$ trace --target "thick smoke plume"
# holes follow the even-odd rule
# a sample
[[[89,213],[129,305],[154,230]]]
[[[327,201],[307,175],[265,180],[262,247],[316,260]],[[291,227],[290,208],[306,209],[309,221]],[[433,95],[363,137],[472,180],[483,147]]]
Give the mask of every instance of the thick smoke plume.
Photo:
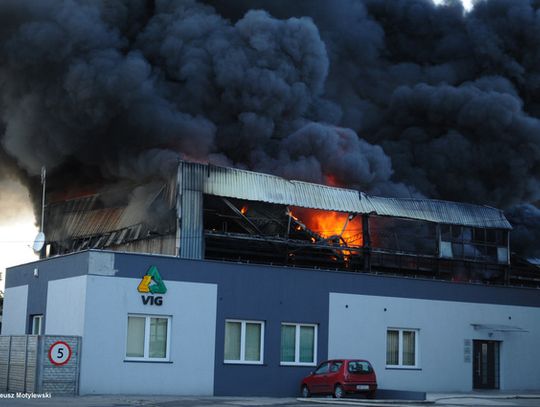
[[[458,0],[436,6],[429,0],[223,1],[153,0],[4,0],[0,5],[0,181],[10,176],[35,186],[41,165],[45,165],[58,185],[105,184],[134,179],[148,179],[169,172],[179,157],[193,158],[318,182],[331,182],[373,193],[396,196],[421,196],[486,204],[508,209],[512,219],[520,219],[518,235],[540,235],[540,212],[533,206],[540,196],[540,3],[532,0],[486,0],[466,14]],[[540,250],[517,243],[523,254],[540,256]]]

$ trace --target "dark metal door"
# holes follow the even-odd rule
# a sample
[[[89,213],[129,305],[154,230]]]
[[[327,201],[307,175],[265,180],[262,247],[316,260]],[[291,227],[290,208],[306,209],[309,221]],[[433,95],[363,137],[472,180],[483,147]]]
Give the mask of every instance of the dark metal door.
[[[499,389],[499,342],[497,341],[473,340],[473,389]]]

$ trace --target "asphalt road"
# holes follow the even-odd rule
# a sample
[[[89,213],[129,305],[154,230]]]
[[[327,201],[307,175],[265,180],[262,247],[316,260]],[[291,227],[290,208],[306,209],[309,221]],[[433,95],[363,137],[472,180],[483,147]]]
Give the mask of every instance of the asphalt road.
[[[471,407],[484,407],[488,406],[507,407],[540,407],[540,398],[517,399],[511,398],[507,399],[499,398],[481,398],[464,396],[440,399],[431,404],[390,403],[386,401],[344,400],[334,400],[330,398],[317,398],[306,400],[298,400],[294,398],[249,398],[227,397],[189,397],[167,396],[83,396],[79,397],[54,397],[46,399],[0,399],[0,406],[31,407],[146,407],[262,407],[312,407],[335,406],[372,406],[385,407],[409,406]]]

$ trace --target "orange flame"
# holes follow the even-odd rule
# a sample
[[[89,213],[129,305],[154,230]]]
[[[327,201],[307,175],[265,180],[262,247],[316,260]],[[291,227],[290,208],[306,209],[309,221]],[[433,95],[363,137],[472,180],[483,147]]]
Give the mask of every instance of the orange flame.
[[[335,187],[339,187],[340,186],[338,181],[337,180],[336,176],[329,174],[324,176],[325,180],[325,184],[331,186]]]
[[[347,245],[353,247],[361,247],[363,243],[362,228],[362,219],[358,215],[347,222],[349,214],[341,212],[310,209],[296,207],[292,209],[294,214],[293,217],[303,223],[312,231],[326,239],[336,236],[340,236]]]

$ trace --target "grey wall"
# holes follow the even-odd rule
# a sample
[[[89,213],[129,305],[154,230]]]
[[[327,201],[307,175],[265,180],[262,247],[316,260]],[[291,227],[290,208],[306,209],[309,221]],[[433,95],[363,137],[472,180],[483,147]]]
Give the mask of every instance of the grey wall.
[[[162,295],[164,303],[160,306],[144,305],[137,287],[145,270],[136,278],[118,278],[103,276],[89,276],[87,281],[86,312],[83,341],[84,351],[82,357],[80,387],[81,394],[127,394],[167,394],[212,395],[214,383],[214,361],[217,287],[213,284],[190,283],[166,280],[167,293]],[[128,314],[163,315],[171,317],[170,342],[170,357],[168,362],[147,362],[125,361]]]
[[[215,328],[214,394],[219,395],[292,395],[297,393],[300,379],[313,368],[283,366],[279,365],[280,331],[281,322],[319,323],[317,361],[327,358],[328,345],[330,293],[335,293],[400,298],[409,298],[478,304],[502,304],[520,306],[540,307],[539,290],[487,286],[427,280],[421,280],[353,273],[192,260],[183,260],[172,257],[115,253],[113,269],[106,272],[117,277],[135,278],[140,279],[151,265],[157,266],[164,281],[179,281],[217,284],[217,308]],[[223,363],[224,329],[225,322],[227,318],[265,321],[265,356],[263,365],[231,365]],[[84,252],[79,254],[48,260],[40,264],[40,277],[30,283],[33,265],[21,266],[7,271],[7,287],[29,284],[29,303],[34,301],[44,307],[46,297],[41,294],[47,288],[42,286],[46,280],[84,274],[90,253],[99,256],[111,256],[106,252]],[[185,312],[197,312],[197,306],[193,305]],[[118,341],[123,344],[125,337],[119,337]],[[30,299],[36,293],[37,299]],[[36,281],[41,281],[41,287]]]
[[[351,273],[203,261],[192,261],[137,255],[132,256],[116,255],[115,267],[119,276],[142,275],[150,265],[157,265],[164,280],[174,280],[212,282],[218,285],[218,306],[216,324],[215,395],[275,395],[288,396],[297,394],[300,380],[314,368],[280,366],[279,359],[281,322],[319,323],[317,361],[325,360],[328,356],[329,296],[331,292],[384,296],[399,298],[413,298],[454,302],[525,305],[540,307],[539,290],[507,288],[425,280],[418,280]],[[231,365],[223,363],[224,323],[228,319],[264,320],[265,324],[265,352],[264,365]]]
[[[329,357],[369,358],[377,373],[379,387],[400,390],[431,391],[471,391],[473,382],[472,375],[472,360],[464,359],[464,340],[492,340],[501,342],[500,359],[500,387],[504,390],[534,389],[540,387],[540,371],[538,364],[540,349],[536,344],[540,339],[540,308],[503,305],[413,299],[330,293],[330,324]],[[416,369],[386,367],[386,333],[388,328],[418,329],[418,365]],[[524,332],[476,330],[472,324],[520,327]]]
[[[217,304],[214,394],[219,395],[272,395],[281,396],[297,394],[300,379],[311,371],[313,367],[285,367],[279,365],[280,353],[280,334],[281,322],[294,322],[319,323],[317,360],[326,358],[328,331],[328,296],[326,291],[317,286],[317,281],[312,281],[312,270],[293,270],[274,267],[265,267],[197,261],[182,261],[157,257],[117,255],[115,264],[119,276],[137,275],[141,277],[150,265],[156,265],[165,281],[170,280],[197,281],[218,284]],[[240,365],[223,363],[224,357],[224,333],[225,319],[261,320],[265,322],[265,349],[263,365]]]
[[[5,283],[6,291],[11,287],[15,287],[23,285],[28,285],[27,307],[27,317],[24,323],[25,327],[24,331],[18,332],[18,334],[30,332],[30,315],[41,314],[45,316],[43,323],[46,324],[46,311],[48,282],[64,278],[85,275],[88,271],[88,264],[92,252],[84,252],[37,261],[7,269]],[[38,269],[38,277],[34,277],[34,269]]]
[[[27,308],[28,298],[28,284],[15,287],[10,287],[5,289],[5,293],[2,326],[2,335],[21,335],[26,333]]]
[[[70,335],[83,336],[85,320],[87,314],[85,314],[86,300],[86,289],[88,276],[78,276],[57,280],[52,280],[48,282],[47,299],[47,305],[45,317],[45,328],[44,333],[47,335]]]

